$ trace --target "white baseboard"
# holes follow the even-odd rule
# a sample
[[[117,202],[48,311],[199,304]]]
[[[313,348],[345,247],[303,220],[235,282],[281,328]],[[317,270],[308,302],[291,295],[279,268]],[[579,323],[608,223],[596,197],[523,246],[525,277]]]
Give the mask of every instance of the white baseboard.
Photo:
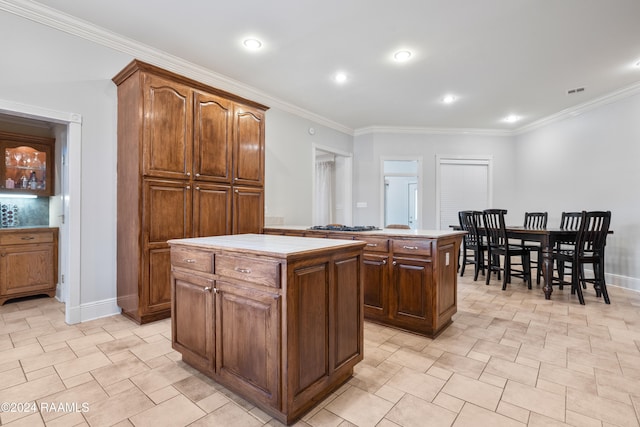
[[[632,277],[605,273],[605,279],[608,286],[615,286],[632,290],[640,292],[640,278],[636,278]]]
[[[121,309],[117,304],[117,298],[102,300],[84,304],[79,306],[73,307],[67,305],[66,310],[67,311],[66,322],[72,324],[88,321],[121,313]]]

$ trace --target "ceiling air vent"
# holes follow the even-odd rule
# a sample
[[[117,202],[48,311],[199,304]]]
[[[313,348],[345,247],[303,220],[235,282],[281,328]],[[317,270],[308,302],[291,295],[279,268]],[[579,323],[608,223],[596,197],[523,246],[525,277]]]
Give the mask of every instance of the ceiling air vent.
[[[567,93],[569,95],[583,92],[586,89],[583,87],[578,87],[580,88],[576,88],[568,90]]]

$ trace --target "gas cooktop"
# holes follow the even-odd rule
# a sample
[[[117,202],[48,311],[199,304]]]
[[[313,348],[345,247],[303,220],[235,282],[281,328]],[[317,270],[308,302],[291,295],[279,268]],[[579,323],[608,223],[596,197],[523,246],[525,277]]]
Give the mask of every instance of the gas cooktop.
[[[313,226],[308,229],[313,230],[336,231],[342,231],[359,232],[366,231],[379,230],[379,228],[372,226],[351,226],[330,224],[330,225],[317,226]]]

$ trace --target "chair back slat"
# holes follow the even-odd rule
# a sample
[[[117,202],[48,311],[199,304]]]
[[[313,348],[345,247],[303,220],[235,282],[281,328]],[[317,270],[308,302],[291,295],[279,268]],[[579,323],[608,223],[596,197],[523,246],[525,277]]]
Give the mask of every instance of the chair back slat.
[[[546,229],[548,216],[548,212],[525,212],[524,226],[525,228],[538,229]]]
[[[468,233],[464,236],[464,240],[466,247],[472,247],[482,242],[479,232],[478,226],[481,225],[482,217],[482,212],[478,211],[459,211],[459,219],[461,228]]]
[[[580,227],[576,239],[576,249],[580,254],[589,253],[596,255],[603,255],[604,248],[606,243],[606,238],[609,230],[611,215],[611,211],[593,211],[589,212],[583,211],[581,215]]]
[[[504,216],[507,212],[507,210],[499,209],[488,209],[483,211],[483,219],[484,227],[487,238],[487,244],[495,247],[500,246],[504,246],[507,242],[505,221],[504,220]]]
[[[574,230],[574,231],[579,229],[581,220],[582,212],[562,212],[561,222],[560,224],[560,228],[566,230]]]

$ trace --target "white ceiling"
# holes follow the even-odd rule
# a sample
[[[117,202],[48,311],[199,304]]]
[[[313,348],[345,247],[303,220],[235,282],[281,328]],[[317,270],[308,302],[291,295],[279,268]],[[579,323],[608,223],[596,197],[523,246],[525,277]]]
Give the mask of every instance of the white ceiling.
[[[515,130],[620,91],[636,90],[640,85],[640,67],[633,66],[640,60],[640,0],[245,0],[241,1],[169,0],[39,0],[40,3],[220,74],[271,96],[354,130],[370,127]],[[262,39],[264,47],[257,53],[242,48],[242,40],[249,35]],[[413,59],[402,64],[391,61],[392,54],[401,48],[414,51]],[[338,69],[348,74],[348,82],[339,86],[331,78]],[[459,100],[451,106],[439,102],[446,93],[454,93]],[[500,121],[510,113],[523,117],[515,125]],[[568,90],[584,86],[585,91],[568,96]]]

